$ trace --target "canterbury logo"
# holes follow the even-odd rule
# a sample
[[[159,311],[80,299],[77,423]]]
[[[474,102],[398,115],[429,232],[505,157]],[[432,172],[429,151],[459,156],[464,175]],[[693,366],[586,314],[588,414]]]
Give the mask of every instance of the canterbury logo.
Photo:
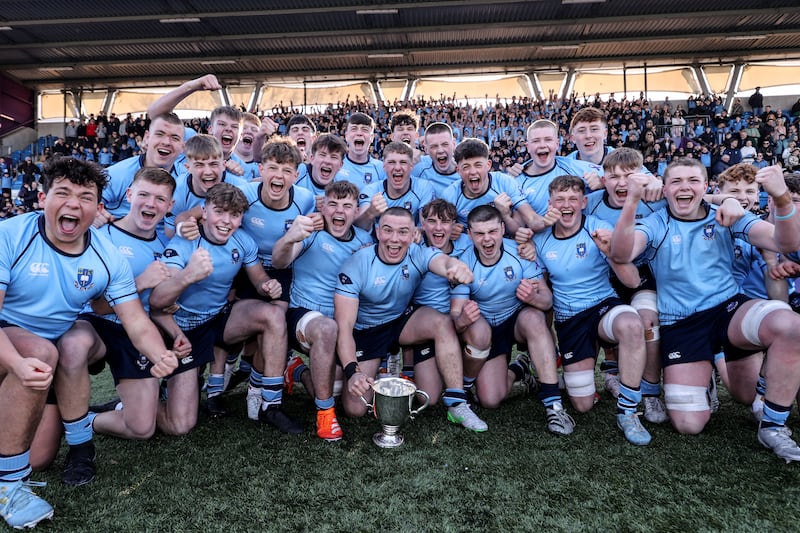
[[[29,267],[30,272],[35,275],[45,275],[49,273],[49,267],[48,263],[31,263]]]

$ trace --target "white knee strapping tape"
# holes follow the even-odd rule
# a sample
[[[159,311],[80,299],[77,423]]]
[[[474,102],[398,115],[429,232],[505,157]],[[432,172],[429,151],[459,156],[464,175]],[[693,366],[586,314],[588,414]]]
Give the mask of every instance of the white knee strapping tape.
[[[596,390],[593,370],[574,371],[573,372],[565,371],[563,375],[569,396],[580,397],[592,396]]]
[[[487,359],[490,353],[490,349],[481,350],[471,345],[466,345],[465,350],[466,355],[475,359]]]
[[[667,409],[676,411],[693,412],[709,410],[709,406],[707,392],[707,388],[702,386],[692,386],[676,384],[665,384],[663,388],[665,401]]]
[[[307,335],[305,330],[309,323],[316,318],[324,315],[317,311],[309,311],[308,313],[304,314],[298,322],[296,327],[295,334],[299,344],[307,351],[310,350],[310,345],[307,340]]]
[[[629,305],[618,305],[611,309],[601,320],[600,326],[608,339],[615,343],[617,342],[612,330],[613,330],[613,323],[619,315],[630,312],[638,316],[636,309]]]
[[[649,310],[654,312],[658,312],[657,305],[657,295],[655,291],[649,290],[643,290],[636,293],[631,300],[631,306],[638,310]]]
[[[781,309],[791,310],[791,308],[787,303],[774,300],[760,300],[750,308],[742,320],[742,334],[752,344],[764,347],[759,337],[758,331],[763,320],[769,313]]]

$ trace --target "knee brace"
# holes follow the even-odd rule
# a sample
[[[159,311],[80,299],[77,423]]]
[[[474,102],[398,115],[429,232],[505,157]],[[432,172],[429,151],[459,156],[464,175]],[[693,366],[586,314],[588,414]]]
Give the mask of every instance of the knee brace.
[[[471,358],[484,360],[488,358],[490,353],[490,349],[481,350],[471,345],[466,345],[464,350],[466,355]]]
[[[618,342],[613,334],[613,322],[621,314],[629,312],[634,313],[638,317],[636,309],[629,305],[619,305],[614,307],[605,314],[601,320],[600,326],[608,339],[614,343]]]
[[[658,313],[657,304],[657,297],[656,292],[649,290],[643,290],[636,293],[631,300],[631,306],[637,310],[648,310]]]
[[[705,411],[710,409],[708,399],[706,387],[675,384],[666,384],[663,386],[666,408],[670,410],[689,412]]]
[[[593,370],[585,370],[572,372],[566,371],[563,374],[565,384],[569,395],[576,397],[584,397],[593,395],[596,390]]]
[[[310,311],[304,314],[298,322],[295,331],[295,335],[298,342],[307,353],[310,349],[310,345],[307,340],[306,329],[309,323],[317,317],[323,316],[319,311]]]
[[[787,303],[774,300],[761,300],[752,306],[747,312],[743,318],[741,327],[743,336],[751,343],[757,346],[764,346],[758,335],[759,327],[766,316],[772,312],[781,309],[791,310],[791,308]]]

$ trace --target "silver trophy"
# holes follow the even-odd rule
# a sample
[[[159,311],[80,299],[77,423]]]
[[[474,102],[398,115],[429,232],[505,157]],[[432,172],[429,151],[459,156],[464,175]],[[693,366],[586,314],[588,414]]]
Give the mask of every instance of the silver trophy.
[[[408,419],[413,419],[420,412],[428,406],[430,398],[424,391],[418,390],[414,383],[405,379],[394,377],[387,377],[376,380],[372,386],[374,393],[373,405],[365,402],[376,418],[381,423],[382,431],[373,434],[373,442],[380,448],[392,448],[400,446],[404,441],[403,435],[399,433],[400,426]],[[416,409],[412,409],[414,397],[418,394],[424,397],[424,403]]]

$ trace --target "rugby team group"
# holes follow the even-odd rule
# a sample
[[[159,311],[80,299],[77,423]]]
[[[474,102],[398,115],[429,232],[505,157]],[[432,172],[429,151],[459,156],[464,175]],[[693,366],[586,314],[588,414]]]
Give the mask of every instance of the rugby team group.
[[[445,406],[448,422],[479,433],[489,429],[475,409],[498,408],[519,381],[544,404],[546,431],[563,437],[572,433],[576,423],[568,411],[587,412],[596,404],[595,365],[601,347],[605,386],[617,399],[616,420],[611,421],[631,445],[646,446],[652,437],[638,417],[641,410],[648,424],[670,423],[681,434],[701,433],[714,410],[717,375],[735,400],[751,407],[760,443],[785,461],[800,461],[800,449],[785,424],[800,384],[800,317],[788,303],[800,248],[800,178],[773,166],[733,165],[719,176],[719,191],[709,195],[706,168],[697,158],[675,158],[660,177],[644,168],[641,151],[608,148],[606,114],[591,105],[572,114],[569,134],[578,151],[561,157],[558,125],[546,119],[531,120],[526,133],[527,161],[493,172],[488,144],[472,137],[456,142],[449,124],[434,121],[420,137],[417,115],[408,111],[395,111],[382,162],[370,156],[376,124],[370,115],[354,111],[348,118],[344,137],[316,131],[309,118],[297,114],[286,123],[287,137],[275,135],[277,123],[224,105],[212,111],[207,135],[186,128],[172,110],[191,93],[221,88],[212,75],[186,82],[151,104],[143,154],[104,168],[73,157],[52,158],[43,165],[38,211],[17,216],[0,224],[0,514],[14,528],[32,527],[54,514],[52,506],[34,493],[30,474],[55,460],[63,434],[69,447],[61,478],[75,487],[96,478],[94,432],[130,439],[189,433],[203,407],[212,417],[228,414],[222,393],[246,379],[247,417],[287,434],[303,434],[306,428],[282,409],[283,392],[302,382],[316,406],[316,435],[329,442],[344,438],[336,416],[363,417],[376,378],[389,367]],[[109,365],[120,400],[90,410],[90,373]],[[769,195],[768,214],[757,216],[760,189]]]

